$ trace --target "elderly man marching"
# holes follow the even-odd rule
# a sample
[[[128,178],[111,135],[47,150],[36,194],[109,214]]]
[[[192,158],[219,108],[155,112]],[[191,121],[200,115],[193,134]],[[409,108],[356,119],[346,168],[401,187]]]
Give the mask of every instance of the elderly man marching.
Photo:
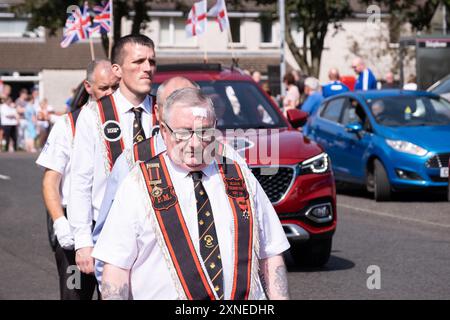
[[[162,110],[161,133],[167,150],[148,161],[138,163],[125,179],[119,188],[109,214],[92,255],[105,263],[102,281],[102,298],[107,299],[289,299],[285,266],[282,253],[290,247],[273,207],[256,179],[246,166],[219,156],[208,157],[209,147],[214,140],[216,118],[211,100],[194,88],[185,88],[172,92]]]

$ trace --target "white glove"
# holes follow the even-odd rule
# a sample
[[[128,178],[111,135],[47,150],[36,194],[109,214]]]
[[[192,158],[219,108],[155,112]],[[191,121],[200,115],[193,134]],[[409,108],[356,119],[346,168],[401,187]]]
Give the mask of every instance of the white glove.
[[[63,216],[57,219],[56,219],[53,225],[56,236],[58,241],[60,245],[63,249],[70,250],[74,248],[74,238],[71,232],[70,225],[66,217]]]

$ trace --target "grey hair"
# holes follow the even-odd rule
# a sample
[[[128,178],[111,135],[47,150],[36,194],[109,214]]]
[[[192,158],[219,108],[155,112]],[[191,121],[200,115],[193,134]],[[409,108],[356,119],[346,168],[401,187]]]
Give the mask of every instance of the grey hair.
[[[174,91],[167,99],[163,107],[162,118],[165,123],[168,123],[174,105],[179,103],[186,107],[204,107],[207,111],[208,116],[214,123],[216,119],[215,109],[214,109],[212,100],[207,96],[201,93],[200,89],[196,88],[183,88]]]
[[[196,83],[184,77],[180,76],[175,76],[177,77],[170,78],[166,80],[162,83],[159,86],[157,90],[156,97],[156,102],[158,105],[163,107],[165,102],[162,96],[165,88],[169,82],[170,83],[172,81],[179,80],[183,80],[189,83],[194,87],[198,89],[200,89],[200,86]]]
[[[93,74],[96,68],[100,65],[106,64],[111,65],[111,62],[108,60],[104,59],[100,59],[98,60],[94,60],[89,63],[86,69],[86,79],[88,82],[92,82],[93,80]]]
[[[311,90],[315,91],[319,91],[320,87],[320,84],[319,80],[313,77],[309,77],[305,79],[304,85],[309,87]]]

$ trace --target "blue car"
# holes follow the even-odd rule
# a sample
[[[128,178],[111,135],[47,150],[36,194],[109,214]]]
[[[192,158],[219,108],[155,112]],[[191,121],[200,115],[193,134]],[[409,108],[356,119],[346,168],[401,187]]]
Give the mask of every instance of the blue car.
[[[330,97],[324,101],[316,114],[311,116],[303,129],[307,136],[322,146],[331,158],[336,180],[365,185],[369,192],[373,192],[376,201],[388,201],[394,191],[427,188],[440,188],[445,189],[448,185],[448,172],[450,152],[450,102],[430,92],[391,90],[380,90],[382,91],[350,92]]]

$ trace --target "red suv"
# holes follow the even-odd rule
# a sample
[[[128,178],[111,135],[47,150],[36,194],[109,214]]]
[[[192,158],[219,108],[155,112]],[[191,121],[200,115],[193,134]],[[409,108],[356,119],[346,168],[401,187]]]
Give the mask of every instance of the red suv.
[[[245,159],[276,209],[290,243],[292,256],[296,262],[302,265],[316,267],[324,265],[329,260],[332,244],[332,237],[336,229],[336,196],[334,179],[330,166],[330,159],[320,146],[306,138],[297,130],[306,120],[307,114],[298,110],[293,110],[287,113],[288,120],[283,116],[275,102],[251,78],[236,68],[225,68],[218,64],[179,64],[177,65],[158,65],[156,74],[153,80],[154,84],[152,91],[156,93],[158,85],[167,79],[177,75],[185,77],[199,84],[203,93],[209,95],[214,103],[218,120],[217,126],[224,134],[223,140],[234,147]]]

